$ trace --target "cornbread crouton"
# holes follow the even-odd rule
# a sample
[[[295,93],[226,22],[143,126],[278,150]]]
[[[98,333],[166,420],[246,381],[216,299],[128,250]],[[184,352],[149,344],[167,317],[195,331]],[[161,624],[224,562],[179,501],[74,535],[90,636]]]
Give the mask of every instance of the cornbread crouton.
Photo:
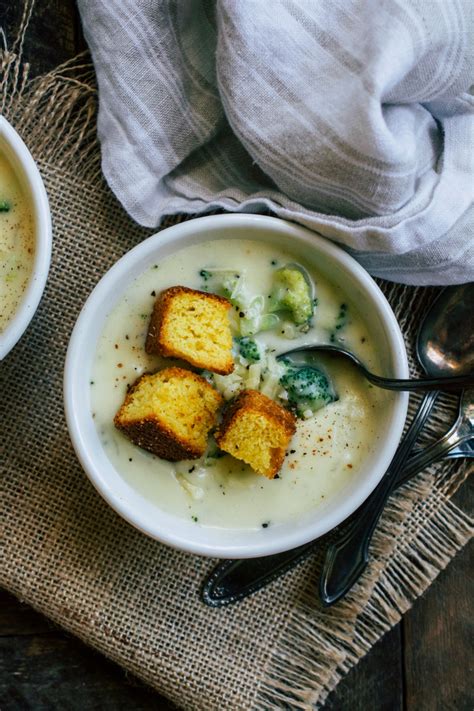
[[[228,300],[217,295],[199,291],[180,286],[174,286],[162,292],[156,300],[150,322],[145,347],[147,353],[183,359],[196,367],[206,369],[222,375],[227,375],[233,371],[234,365],[232,354],[232,337],[228,313],[231,305]]]
[[[204,454],[207,444],[208,433],[216,422],[216,413],[222,402],[222,397],[208,382],[195,373],[176,367],[171,367],[153,374],[144,374],[136,381],[127,394],[124,402],[114,418],[114,424],[120,430],[135,444],[165,460],[174,461],[199,458]]]
[[[218,445],[221,449],[246,462],[258,473],[270,479],[274,478],[282,465],[287,447],[296,428],[296,420],[295,416],[266,396],[256,390],[244,390],[226,410],[221,424],[215,438]]]

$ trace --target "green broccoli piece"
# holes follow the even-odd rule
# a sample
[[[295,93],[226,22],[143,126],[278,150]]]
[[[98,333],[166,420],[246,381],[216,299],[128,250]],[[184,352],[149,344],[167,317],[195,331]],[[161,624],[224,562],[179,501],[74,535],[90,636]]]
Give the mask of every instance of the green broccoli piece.
[[[259,348],[257,343],[252,339],[248,337],[242,337],[237,339],[236,339],[239,346],[239,351],[241,356],[251,363],[259,362],[261,357]]]
[[[11,206],[9,202],[5,200],[0,200],[0,213],[3,212],[9,212],[11,208]]]
[[[287,390],[289,404],[294,408],[300,417],[309,410],[313,413],[337,399],[332,384],[323,372],[313,367],[305,366],[298,368],[287,364],[287,369],[280,379],[280,384]]]
[[[301,325],[308,322],[312,316],[314,311],[314,306],[310,287],[304,275],[299,269],[285,266],[275,271],[273,287],[270,296],[270,309],[272,312],[282,310],[289,311],[296,325]]]

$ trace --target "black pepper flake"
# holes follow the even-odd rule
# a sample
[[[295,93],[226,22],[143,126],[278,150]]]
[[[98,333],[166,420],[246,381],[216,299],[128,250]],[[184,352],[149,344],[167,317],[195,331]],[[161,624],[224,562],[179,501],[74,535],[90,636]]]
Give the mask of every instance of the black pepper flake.
[[[290,452],[292,454],[293,454],[297,451],[295,449],[291,449]]]
[[[195,469],[195,466],[192,466],[188,471],[188,473],[192,473]]]
[[[239,313],[239,317],[242,318],[246,317],[245,316],[245,313],[241,311]]]
[[[262,524],[262,528],[268,528],[269,524],[269,522],[263,522]]]
[[[133,458],[129,458],[129,462],[132,462],[133,460]]]
[[[156,296],[156,292],[154,289],[151,293],[151,296],[154,297]]]

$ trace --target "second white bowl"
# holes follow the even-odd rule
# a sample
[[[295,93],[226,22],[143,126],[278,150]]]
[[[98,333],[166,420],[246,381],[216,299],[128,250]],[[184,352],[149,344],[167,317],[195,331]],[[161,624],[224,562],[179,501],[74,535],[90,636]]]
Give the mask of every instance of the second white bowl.
[[[10,319],[4,331],[0,335],[0,361],[7,355],[20,338],[28,326],[38,306],[45,287],[50,265],[52,244],[51,216],[47,196],[42,179],[35,162],[25,144],[18,134],[4,117],[0,117],[0,151],[11,165],[15,174],[21,185],[26,199],[31,206],[34,221],[35,253],[31,276],[19,307]]]

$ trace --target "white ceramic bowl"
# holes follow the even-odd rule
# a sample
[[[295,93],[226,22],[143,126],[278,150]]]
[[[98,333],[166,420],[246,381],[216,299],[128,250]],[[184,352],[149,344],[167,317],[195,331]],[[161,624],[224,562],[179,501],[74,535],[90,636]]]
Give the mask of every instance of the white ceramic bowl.
[[[408,364],[402,335],[390,306],[373,280],[355,260],[333,244],[303,228],[275,218],[253,215],[231,214],[198,218],[169,228],[149,238],[122,257],[101,280],[88,299],[78,319],[71,338],[66,360],[64,390],[66,416],[71,438],[81,464],[94,485],[110,505],[129,522],[148,535],[176,548],[203,555],[241,558],[262,556],[290,549],[320,536],[337,525],[352,513],[369,495],[383,476],[397,447],[406,417],[408,398],[406,394],[396,394],[380,434],[380,445],[367,460],[365,468],[323,509],[305,514],[293,521],[259,530],[225,530],[201,526],[162,511],[132,488],[119,474],[109,460],[101,444],[91,413],[89,380],[97,342],[103,329],[105,320],[132,281],[153,263],[184,247],[215,239],[245,239],[263,240],[288,249],[308,262],[316,260],[318,269],[326,273],[330,280],[341,284],[358,306],[385,362],[385,372],[399,378],[408,377]]]
[[[28,326],[38,306],[44,290],[50,266],[52,242],[51,216],[47,197],[43,182],[37,167],[28,149],[18,134],[4,117],[0,117],[0,153],[4,154],[12,167],[32,208],[35,231],[35,254],[32,272],[29,282],[20,305],[9,321],[4,331],[0,335],[0,361],[7,355],[20,338]]]

